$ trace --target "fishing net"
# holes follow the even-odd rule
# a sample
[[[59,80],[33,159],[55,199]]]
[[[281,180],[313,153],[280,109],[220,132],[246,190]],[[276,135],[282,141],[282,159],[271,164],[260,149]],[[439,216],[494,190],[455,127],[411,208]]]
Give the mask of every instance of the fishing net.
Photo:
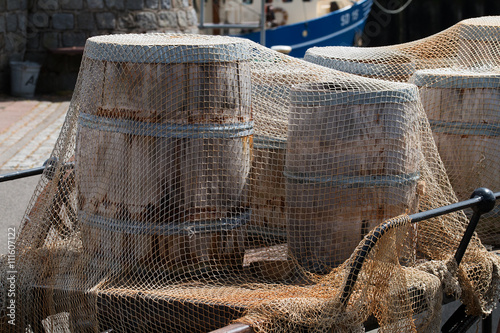
[[[163,34],[93,36],[87,42],[75,91],[60,137],[21,224],[13,252],[1,258],[2,332],[207,332],[235,322],[248,324],[257,332],[359,332],[372,321],[388,332],[439,331],[443,293],[463,300],[470,314],[490,314],[498,297],[499,263],[475,235],[459,267],[453,257],[469,219],[462,211],[413,224],[407,215],[456,202],[459,191],[452,188],[452,177],[438,151],[422,88],[415,84],[359,76],[286,56],[243,39],[229,37]],[[445,47],[443,40],[458,47],[463,24],[428,39],[391,49],[416,60],[418,54],[427,54],[426,61],[441,61],[448,53],[429,55]],[[375,228],[385,222],[393,226],[382,234]],[[366,243],[375,245],[365,257],[360,255]],[[373,48],[375,64],[385,51]],[[443,71],[447,74],[466,71],[460,67]],[[350,274],[355,266],[362,267],[358,275]],[[448,61],[454,65],[458,53]]]
[[[492,16],[464,20],[442,32],[424,39],[409,43],[385,47],[369,48],[337,47],[321,47],[309,49],[304,57],[307,61],[349,73],[383,80],[413,83],[419,87],[420,98],[431,126],[434,139],[451,184],[459,200],[468,199],[474,189],[480,187],[487,187],[497,191],[500,187],[500,169],[498,165],[498,156],[500,156],[500,55],[500,17]],[[483,243],[500,247],[500,207],[484,216],[477,230]]]

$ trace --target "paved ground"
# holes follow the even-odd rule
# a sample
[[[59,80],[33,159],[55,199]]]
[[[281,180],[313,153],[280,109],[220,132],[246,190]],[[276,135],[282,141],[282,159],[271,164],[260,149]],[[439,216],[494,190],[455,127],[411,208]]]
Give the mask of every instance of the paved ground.
[[[38,166],[50,155],[61,128],[69,105],[69,101],[4,101],[0,102],[0,115],[2,122],[0,125],[0,170],[22,170]]]
[[[0,174],[9,173],[15,171],[28,169],[39,166],[49,157],[61,129],[69,104],[69,97],[57,97],[49,96],[31,100],[16,99],[7,97],[0,97]],[[9,228],[18,228],[39,179],[38,176],[18,180],[0,183],[0,253],[6,253],[9,233]]]

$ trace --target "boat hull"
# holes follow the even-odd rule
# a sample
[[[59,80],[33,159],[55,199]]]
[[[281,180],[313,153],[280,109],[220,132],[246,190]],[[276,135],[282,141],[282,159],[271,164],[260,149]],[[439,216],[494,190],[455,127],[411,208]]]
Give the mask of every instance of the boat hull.
[[[266,30],[265,46],[270,47],[277,45],[286,45],[292,48],[290,55],[296,57],[303,58],[307,49],[317,46],[350,46],[354,45],[356,37],[361,35],[363,30],[372,5],[372,0],[362,0],[349,7],[343,8],[318,18],[293,24],[278,27]],[[256,42],[260,42],[260,32],[254,32],[237,36],[250,39]]]

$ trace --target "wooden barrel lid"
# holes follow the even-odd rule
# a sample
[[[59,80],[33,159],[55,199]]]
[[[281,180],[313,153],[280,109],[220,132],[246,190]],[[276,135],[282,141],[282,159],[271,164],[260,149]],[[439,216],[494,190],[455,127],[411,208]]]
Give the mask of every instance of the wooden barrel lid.
[[[324,106],[343,105],[366,104],[393,103],[405,103],[417,101],[419,96],[417,87],[411,84],[371,80],[372,84],[352,82],[344,80],[326,82],[301,84],[294,86],[290,93],[291,104],[295,106]]]
[[[195,63],[218,62],[230,62],[249,59],[249,48],[245,40],[233,37],[219,36],[156,33],[154,34],[124,34],[97,36],[89,38],[86,43],[84,54],[87,58],[104,61],[135,63]]]
[[[307,50],[304,59],[310,62],[330,68],[349,73],[358,75],[383,77],[400,76],[410,76],[415,70],[415,65],[410,58],[397,51],[384,49],[378,51],[374,48],[331,46],[333,47],[314,47]]]
[[[500,87],[500,70],[481,70],[475,71],[452,68],[440,68],[438,69],[431,69],[419,70],[414,73],[409,82],[414,84],[419,87],[434,88],[468,89],[475,88],[496,88]]]

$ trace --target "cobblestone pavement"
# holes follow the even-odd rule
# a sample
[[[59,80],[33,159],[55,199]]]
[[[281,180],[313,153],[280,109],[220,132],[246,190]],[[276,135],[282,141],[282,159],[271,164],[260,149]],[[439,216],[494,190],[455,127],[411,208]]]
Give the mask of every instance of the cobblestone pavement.
[[[69,104],[69,97],[63,98],[48,97],[35,100],[23,100],[0,96],[0,174],[23,170],[39,166],[50,156],[64,121]],[[17,230],[41,176],[36,176],[0,183],[0,254],[7,254],[7,242],[9,231]]]
[[[3,173],[16,170],[23,170],[39,166],[50,156],[64,121],[69,105],[69,98],[65,100],[18,100],[0,99],[0,169]]]

